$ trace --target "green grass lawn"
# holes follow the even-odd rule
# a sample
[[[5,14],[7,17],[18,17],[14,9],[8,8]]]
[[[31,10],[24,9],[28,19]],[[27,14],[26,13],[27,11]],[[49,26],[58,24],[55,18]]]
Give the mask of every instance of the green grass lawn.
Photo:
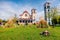
[[[36,26],[32,25],[33,26],[29,25],[25,26],[19,25],[21,26],[15,25],[18,27],[14,28],[1,28],[0,26],[0,40],[60,40],[60,27],[50,28],[36,28]],[[40,35],[41,32],[45,30],[48,30],[50,32],[50,36],[44,36]]]

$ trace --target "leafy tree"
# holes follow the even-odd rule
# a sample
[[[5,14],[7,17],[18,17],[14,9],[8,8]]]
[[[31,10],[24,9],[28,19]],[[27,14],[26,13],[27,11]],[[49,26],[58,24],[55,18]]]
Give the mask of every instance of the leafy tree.
[[[2,19],[0,19],[0,22],[2,22]]]
[[[59,25],[60,23],[60,17],[59,19]]]
[[[60,24],[60,15],[58,16],[57,17],[57,23]]]
[[[57,15],[58,11],[57,13],[57,8],[52,8],[51,13],[51,17],[52,23],[53,25],[57,24]]]
[[[0,19],[0,26],[2,23],[2,19]]]
[[[57,24],[57,20],[58,19],[54,18],[53,17],[52,22],[53,25]]]
[[[3,20],[3,22],[2,20],[3,24],[4,26],[6,22],[7,24],[7,20]]]

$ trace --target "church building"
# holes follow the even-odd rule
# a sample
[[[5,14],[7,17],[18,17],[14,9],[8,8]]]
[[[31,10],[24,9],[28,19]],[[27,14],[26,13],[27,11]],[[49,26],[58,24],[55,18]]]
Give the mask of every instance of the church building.
[[[32,9],[31,11],[31,15],[28,11],[25,10],[22,14],[18,15],[20,16],[19,20],[19,24],[23,24],[27,23],[30,24],[35,23],[36,17],[36,9]]]

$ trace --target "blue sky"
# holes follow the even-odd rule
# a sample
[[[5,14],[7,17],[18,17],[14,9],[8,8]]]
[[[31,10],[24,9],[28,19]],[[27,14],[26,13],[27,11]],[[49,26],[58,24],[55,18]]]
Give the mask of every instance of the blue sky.
[[[50,2],[51,3],[51,7],[55,7],[59,6],[60,8],[60,0],[0,0],[0,18],[4,19],[8,19],[15,16],[13,15],[16,14],[18,18],[20,14],[22,14],[24,10],[27,10],[31,15],[31,9],[34,8],[36,9],[37,15],[36,17],[38,17],[35,19],[39,20],[39,17],[44,17],[44,3],[46,2]]]

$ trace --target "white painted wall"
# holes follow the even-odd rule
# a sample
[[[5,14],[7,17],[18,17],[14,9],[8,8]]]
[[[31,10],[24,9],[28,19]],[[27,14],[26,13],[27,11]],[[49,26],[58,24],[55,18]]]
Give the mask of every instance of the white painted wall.
[[[30,18],[30,15],[28,13],[24,13],[21,17],[22,18]],[[27,14],[27,16],[24,15]]]

